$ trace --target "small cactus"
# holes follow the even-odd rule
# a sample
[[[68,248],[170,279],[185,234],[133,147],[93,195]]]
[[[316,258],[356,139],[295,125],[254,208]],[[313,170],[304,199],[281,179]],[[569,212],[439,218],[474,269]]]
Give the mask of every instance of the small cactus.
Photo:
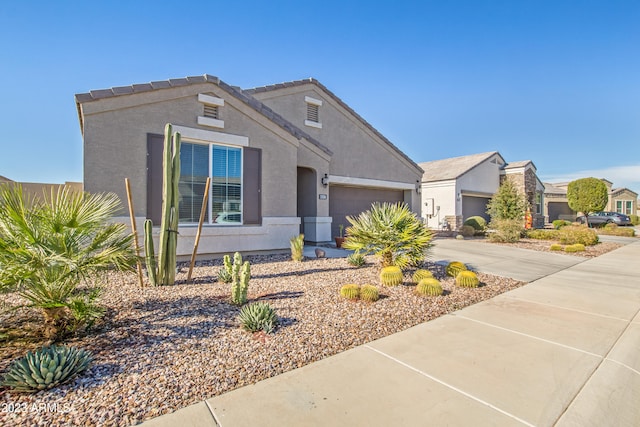
[[[232,278],[231,283],[232,287],[231,294],[231,302],[236,305],[243,305],[247,300],[247,293],[249,282],[251,276],[250,269],[250,265],[248,261],[242,262],[242,255],[237,251],[234,255],[234,259],[232,269]]]
[[[381,283],[385,286],[396,286],[402,284],[403,280],[403,275],[402,271],[399,267],[395,266],[388,266],[381,269],[380,277]]]
[[[68,381],[88,368],[93,359],[90,352],[72,347],[51,345],[40,349],[33,352],[29,351],[26,356],[13,362],[0,385],[12,388],[15,392],[35,392],[51,388]]]
[[[442,295],[443,291],[442,287],[439,281],[432,277],[430,278],[425,278],[419,281],[416,287],[415,292],[420,295],[433,296],[437,296]]]
[[[452,261],[446,266],[445,271],[447,275],[455,278],[461,271],[463,271],[467,270],[467,268],[465,264],[461,262],[457,261]]]
[[[274,310],[265,302],[256,302],[245,306],[240,309],[239,319],[244,329],[251,332],[255,332],[262,330],[267,333],[272,333],[279,323],[279,319]]]
[[[366,262],[364,255],[358,252],[360,251],[356,251],[353,253],[348,255],[347,258],[347,262],[351,265],[356,267],[360,267],[364,265]]]
[[[553,244],[550,246],[550,250],[553,251],[559,251],[563,250],[563,246],[559,244]]]
[[[379,291],[377,287],[372,285],[366,284],[360,288],[360,298],[364,301],[370,302],[374,302],[378,300],[379,298]]]
[[[475,272],[467,270],[462,270],[464,271],[459,272],[455,279],[457,285],[461,287],[473,288],[478,287],[479,283],[480,283],[478,278]]]
[[[360,296],[360,286],[356,284],[347,284],[343,286],[342,286],[340,290],[340,295],[344,298],[351,300],[357,300]]]
[[[290,239],[290,245],[292,260],[295,261],[300,262],[304,260],[304,234],[300,234],[297,236],[295,236]]]
[[[419,269],[414,272],[412,279],[414,283],[418,283],[423,279],[427,278],[431,278],[433,277],[433,273],[428,270],[423,269]]]

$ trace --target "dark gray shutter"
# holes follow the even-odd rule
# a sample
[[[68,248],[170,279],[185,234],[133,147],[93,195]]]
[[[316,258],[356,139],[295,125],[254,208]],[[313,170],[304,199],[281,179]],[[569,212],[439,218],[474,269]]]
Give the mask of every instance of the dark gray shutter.
[[[262,221],[261,208],[261,150],[256,148],[248,147],[243,148],[243,223],[251,225],[260,225]]]
[[[156,134],[147,134],[147,208],[146,217],[152,220],[154,225],[159,225],[161,221],[162,197],[162,189],[163,179],[162,170],[163,154],[164,136]]]

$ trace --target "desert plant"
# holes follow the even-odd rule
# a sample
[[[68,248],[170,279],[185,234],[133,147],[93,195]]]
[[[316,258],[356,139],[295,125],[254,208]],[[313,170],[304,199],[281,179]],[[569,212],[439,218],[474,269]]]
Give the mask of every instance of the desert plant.
[[[147,275],[151,284],[170,285],[175,284],[177,242],[178,230],[178,208],[180,199],[178,186],[180,177],[180,152],[181,138],[180,133],[172,131],[172,124],[166,124],[164,135],[163,168],[162,209],[159,240],[158,261],[155,260],[155,251],[152,238],[152,221],[148,219],[144,223],[145,240],[145,255]]]
[[[532,229],[525,232],[526,237],[533,239],[542,240],[560,240],[560,231],[556,229]]]
[[[635,226],[640,224],[640,218],[638,215],[632,214],[633,215],[629,215],[630,220],[633,225]]]
[[[606,225],[597,231],[597,234],[608,235],[620,236],[629,237],[635,237],[635,231],[633,227],[619,227],[617,224],[611,223]]]
[[[402,203],[393,204],[389,203],[374,203],[370,210],[363,212],[357,217],[346,217],[351,224],[347,229],[347,236],[343,245],[344,248],[359,251],[365,254],[373,253],[380,258],[382,267],[394,265],[403,268],[410,265],[417,265],[423,261],[427,250],[431,246],[432,233],[425,225],[422,220],[413,213],[406,204]]]
[[[25,356],[14,361],[11,365],[2,382],[3,386],[8,387],[17,392],[34,392],[49,389],[68,381],[88,368],[93,359],[90,352],[72,347],[51,345],[32,352],[30,350]]]
[[[522,223],[528,204],[523,194],[520,193],[513,182],[509,179],[505,179],[500,185],[497,191],[487,204],[487,212],[490,216],[492,222],[502,220],[518,220]],[[495,225],[490,227],[495,228]]]
[[[473,216],[468,218],[464,221],[463,225],[467,225],[473,227],[474,230],[480,232],[485,230],[486,228],[486,221],[483,217],[479,216]]]
[[[474,236],[475,232],[475,230],[472,226],[468,225],[464,225],[460,227],[459,232],[463,237],[470,237]]]
[[[243,306],[240,310],[239,319],[243,328],[248,331],[252,332],[256,332],[261,330],[267,333],[270,333],[274,332],[279,323],[279,318],[273,309],[265,302],[256,302]]]
[[[569,245],[577,243],[580,243],[584,245],[589,246],[597,244],[599,240],[597,233],[594,229],[591,229],[584,225],[569,226],[566,226],[560,229],[558,239],[562,244]]]
[[[233,266],[230,255],[226,254],[223,258],[223,265],[219,271],[218,276],[218,280],[224,283],[228,284],[232,282],[233,278]]]
[[[44,321],[44,335],[48,338],[56,338],[76,325],[92,321],[99,310],[89,310],[88,304],[95,305],[95,298],[88,298],[96,289],[99,273],[113,268],[126,271],[132,271],[137,259],[132,245],[133,236],[125,232],[125,225],[111,222],[111,218],[120,208],[119,200],[115,194],[92,194],[72,191],[66,187],[61,187],[55,192],[41,198],[24,196],[21,185],[6,185],[0,188],[0,277],[0,290],[6,291],[15,290],[29,302],[23,305],[42,310]],[[84,319],[73,319],[72,301],[85,300],[85,313],[93,313]],[[81,316],[82,310],[75,310]]]
[[[433,277],[433,273],[431,271],[423,269],[418,269],[413,273],[412,278],[413,282],[416,283],[420,282],[423,279],[427,278],[431,278]]]
[[[418,282],[416,287],[415,292],[420,295],[433,296],[438,296],[443,294],[443,290],[441,285],[439,281],[432,277],[430,278],[425,278]]]
[[[304,234],[300,234],[297,236],[295,236],[290,239],[290,244],[292,260],[300,262],[304,260]]]
[[[553,244],[550,246],[550,250],[553,251],[561,251],[563,250],[563,246],[559,244]]]
[[[351,265],[356,267],[360,267],[364,265],[366,262],[364,255],[359,252],[360,251],[355,251],[347,256],[347,262]]]
[[[445,268],[445,272],[448,276],[456,278],[455,277],[462,271],[468,270],[465,264],[461,262],[457,261],[451,261],[453,262],[449,262]]]
[[[569,206],[574,211],[584,213],[587,226],[589,225],[588,218],[588,213],[604,209],[608,201],[608,191],[605,183],[599,179],[591,177],[576,180],[569,183],[567,189],[567,198]]]
[[[243,305],[247,300],[247,293],[249,282],[251,276],[250,269],[250,265],[248,261],[243,262],[241,254],[236,251],[233,258],[231,288],[231,302],[236,305]]]
[[[379,298],[379,291],[377,287],[369,284],[364,284],[360,289],[360,298],[364,301],[371,302],[376,302]]]
[[[359,285],[355,284],[347,284],[343,286],[342,286],[340,290],[340,295],[344,298],[351,300],[357,300],[360,296],[360,294],[361,290]]]
[[[497,220],[492,220],[490,226],[493,231],[488,234],[488,238],[491,242],[514,243],[519,241],[524,231],[523,221],[519,219],[499,219]]]
[[[571,225],[571,222],[569,221],[558,219],[552,222],[554,229],[558,230],[559,229],[565,226],[570,225]]]
[[[475,272],[467,270],[459,272],[455,279],[457,285],[461,287],[474,288],[478,286],[480,282]]]
[[[380,273],[380,279],[381,283],[385,286],[396,286],[402,284],[403,280],[403,272],[399,267],[395,266],[386,266],[388,267],[383,267]]]
[[[564,251],[567,252],[572,253],[585,251],[585,247],[583,244],[577,243],[576,244],[568,245],[564,248]]]

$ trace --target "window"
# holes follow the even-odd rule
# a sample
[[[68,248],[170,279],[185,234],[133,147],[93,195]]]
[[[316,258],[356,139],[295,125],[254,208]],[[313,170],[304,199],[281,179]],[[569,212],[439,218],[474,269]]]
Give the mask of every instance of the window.
[[[322,100],[320,100],[306,96],[305,95],[306,109],[307,107],[305,125],[308,126],[318,128],[322,128],[322,125],[320,121],[319,111],[319,107],[322,106]]]
[[[618,200],[616,202],[616,212],[628,215],[632,215],[632,201],[628,201]]]
[[[536,213],[538,214],[542,214],[542,193],[538,192],[536,194]]]
[[[179,206],[179,223],[197,223],[199,219],[207,177],[211,177],[211,187],[205,217],[205,222],[211,224],[242,224],[242,149],[213,144],[199,144],[183,142],[180,150],[181,170],[179,188],[181,198]]]

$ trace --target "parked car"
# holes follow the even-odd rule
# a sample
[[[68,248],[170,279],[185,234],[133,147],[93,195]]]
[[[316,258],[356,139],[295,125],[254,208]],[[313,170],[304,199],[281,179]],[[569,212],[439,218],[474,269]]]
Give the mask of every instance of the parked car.
[[[593,226],[597,226],[606,224],[613,223],[620,226],[632,225],[630,218],[626,215],[620,213],[612,212],[596,212],[588,215],[589,224]],[[577,217],[576,221],[585,224],[585,215]]]

